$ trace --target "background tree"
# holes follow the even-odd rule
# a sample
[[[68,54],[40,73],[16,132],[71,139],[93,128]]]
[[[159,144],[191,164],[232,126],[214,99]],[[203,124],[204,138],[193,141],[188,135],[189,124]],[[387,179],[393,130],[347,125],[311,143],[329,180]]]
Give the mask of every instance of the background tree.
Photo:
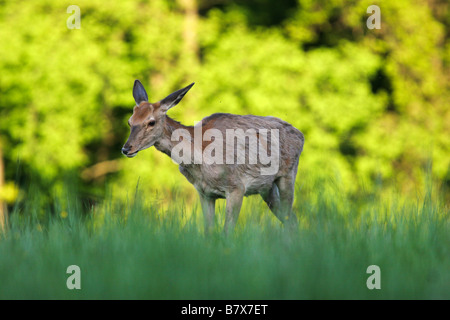
[[[19,194],[26,196],[26,188],[30,181],[50,194],[60,192],[67,179],[80,188],[86,197],[95,199],[104,195],[106,182],[125,197],[138,181],[148,189],[169,191],[176,186],[180,192],[194,195],[192,188],[179,177],[177,168],[170,159],[156,152],[147,151],[132,160],[126,159],[119,152],[127,134],[127,118],[131,115],[133,103],[131,90],[134,79],[140,79],[146,87],[152,102],[195,80],[196,85],[179,106],[170,111],[170,115],[189,125],[214,112],[248,113],[277,116],[290,122],[306,134],[305,151],[301,158],[300,176],[310,179],[337,179],[348,193],[363,187],[370,189],[377,184],[400,187],[406,192],[415,192],[426,168],[431,168],[432,177],[444,187],[450,184],[450,143],[449,78],[450,54],[449,35],[450,18],[447,1],[400,0],[395,2],[298,0],[281,1],[193,0],[112,1],[108,3],[82,0],[77,3],[81,10],[81,30],[66,28],[67,3],[63,1],[39,0],[30,2],[4,2],[0,9],[0,136],[4,175],[1,201],[12,204]],[[381,7],[381,30],[366,28],[367,7],[375,3]]]

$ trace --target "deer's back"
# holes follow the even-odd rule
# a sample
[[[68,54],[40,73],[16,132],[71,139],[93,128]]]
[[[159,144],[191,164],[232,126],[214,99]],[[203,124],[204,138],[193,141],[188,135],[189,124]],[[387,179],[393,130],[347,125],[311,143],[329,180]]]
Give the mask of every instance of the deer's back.
[[[285,162],[280,164],[290,167],[292,167],[289,160],[298,158],[303,150],[304,136],[300,131],[287,122],[275,117],[269,116],[241,115],[237,115],[225,113],[216,113],[207,117],[202,120],[203,132],[212,128],[220,130],[225,140],[227,134],[226,130],[236,130],[240,129],[245,132],[249,132],[249,130],[254,130],[257,134],[258,139],[262,139],[265,140],[263,136],[264,130],[267,131],[268,135],[267,139],[269,144],[268,148],[270,149],[270,135],[272,130],[276,130],[279,135],[280,148],[279,150],[281,157]],[[245,148],[249,148],[248,143]]]

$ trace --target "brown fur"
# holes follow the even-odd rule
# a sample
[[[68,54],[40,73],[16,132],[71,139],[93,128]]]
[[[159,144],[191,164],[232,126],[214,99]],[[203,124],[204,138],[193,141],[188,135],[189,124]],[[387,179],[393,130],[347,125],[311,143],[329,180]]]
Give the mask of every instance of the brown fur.
[[[148,102],[141,102],[139,106],[135,106],[134,108],[131,122],[134,124],[138,124],[144,122],[147,118],[153,114],[155,108],[154,108],[153,104],[152,104]]]
[[[269,164],[260,162],[256,163],[197,162],[193,161],[189,162],[180,161],[179,170],[194,186],[199,194],[205,220],[205,229],[207,233],[214,227],[215,201],[219,198],[226,198],[226,214],[224,230],[229,233],[235,226],[244,196],[255,194],[260,194],[277,218],[292,230],[297,229],[297,219],[292,209],[295,182],[300,154],[303,149],[304,137],[301,132],[288,123],[278,118],[249,115],[237,115],[221,113],[217,113],[203,119],[201,125],[202,139],[206,130],[213,129],[219,130],[224,139],[229,128],[233,132],[239,132],[256,131],[256,137],[261,143],[250,142],[250,137],[244,138],[245,150],[250,154],[255,155],[259,144],[268,153],[272,154],[272,141],[268,136],[260,135],[258,131],[262,129],[278,136],[278,140],[274,140],[277,159]],[[184,125],[166,115],[167,111],[178,103],[192,86],[192,84],[173,93],[157,103],[147,103],[147,95],[141,83],[137,79],[133,92],[137,105],[129,122],[131,127],[130,136],[122,149],[123,153],[129,157],[133,157],[140,151],[152,146],[171,157],[172,151],[180,142],[172,140],[173,132],[178,129],[187,130],[191,136],[191,143],[186,146],[196,150],[196,127]],[[232,140],[222,144],[224,148],[223,156],[236,154],[237,146]],[[212,142],[202,140],[202,152]],[[261,173],[268,168],[277,169],[268,173]],[[153,117],[155,122],[149,122]]]

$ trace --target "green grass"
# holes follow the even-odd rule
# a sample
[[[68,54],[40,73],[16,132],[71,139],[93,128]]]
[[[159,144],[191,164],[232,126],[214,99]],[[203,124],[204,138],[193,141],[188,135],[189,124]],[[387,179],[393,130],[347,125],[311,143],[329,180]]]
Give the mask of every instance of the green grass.
[[[147,195],[123,203],[110,199],[87,211],[73,196],[56,200],[49,212],[41,212],[33,206],[38,202],[31,199],[16,207],[10,218],[9,229],[0,240],[0,299],[450,299],[450,253],[449,212],[445,206],[427,196],[423,200],[401,201],[392,197],[361,197],[357,200],[342,196],[336,188],[325,192],[298,190],[295,209],[300,219],[298,234],[288,234],[257,197],[246,201],[235,233],[227,238],[222,235],[219,224],[223,223],[223,203],[218,205],[217,232],[208,237],[203,236],[201,214],[196,206],[188,210],[181,199],[174,199],[168,209],[163,209]],[[81,270],[81,290],[69,290],[66,286],[68,265],[78,265]],[[381,290],[369,290],[366,285],[368,265],[378,265],[381,270]],[[38,192],[33,199],[39,199]]]

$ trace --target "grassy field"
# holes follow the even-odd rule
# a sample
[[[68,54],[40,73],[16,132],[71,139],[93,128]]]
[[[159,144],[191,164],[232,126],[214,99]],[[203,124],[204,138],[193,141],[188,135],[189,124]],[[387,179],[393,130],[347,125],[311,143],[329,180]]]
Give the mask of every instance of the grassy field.
[[[111,197],[90,208],[77,200],[76,193],[53,199],[53,204],[44,212],[38,211],[39,191],[17,206],[10,216],[9,229],[0,240],[0,299],[450,299],[450,250],[449,210],[430,192],[415,200],[403,200],[399,197],[363,194],[355,198],[343,196],[338,187],[323,186],[319,192],[298,189],[294,208],[300,220],[298,234],[287,234],[258,197],[246,199],[235,234],[226,239],[219,230],[224,218],[223,202],[218,205],[217,232],[208,237],[203,236],[201,214],[198,207],[187,208],[181,199],[173,198],[168,208],[164,209],[146,193],[138,192],[125,202],[116,201]],[[79,265],[81,272],[81,290],[68,290],[66,268],[71,265]],[[366,284],[369,275],[366,271],[369,265],[378,265],[381,271],[381,289],[368,290]]]

